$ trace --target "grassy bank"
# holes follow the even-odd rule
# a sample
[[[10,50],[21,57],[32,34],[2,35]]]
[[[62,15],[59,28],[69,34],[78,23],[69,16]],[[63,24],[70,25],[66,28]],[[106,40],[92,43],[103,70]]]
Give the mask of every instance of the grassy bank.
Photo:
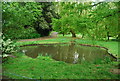
[[[3,64],[3,69],[5,69],[5,71],[4,75],[8,76],[13,79],[25,79],[29,78],[34,79],[41,79],[39,78],[44,79],[118,79],[118,75],[116,74],[111,73],[110,70],[114,68],[113,65],[114,64],[113,62],[105,63],[104,62],[100,63],[101,62],[93,64],[87,63],[86,62],[81,64],[68,64],[64,62],[60,61],[56,61],[47,56],[38,56],[38,57],[33,59],[22,54],[18,54],[16,55],[20,55],[16,57],[18,58],[11,58],[6,62]]]
[[[119,79],[118,75],[112,72],[112,69],[116,69],[119,68],[114,66],[118,65],[118,63],[113,61],[109,61],[109,63],[107,60],[103,62],[104,61],[96,61],[95,63],[91,63],[85,62],[81,64],[70,64],[60,61],[56,61],[51,58],[52,57],[46,56],[38,56],[38,57],[33,59],[33,58],[28,57],[21,53],[16,53],[15,56],[17,56],[17,57],[13,59],[11,56],[4,64],[3,62],[3,69],[5,69],[5,71],[4,75],[9,77],[13,79],[49,79]],[[109,50],[109,52],[113,53],[114,56],[118,57],[118,42],[112,41],[96,41],[84,39],[74,38],[68,37],[70,36],[64,37],[60,36],[60,37],[43,40],[29,41],[17,41],[15,44],[18,46],[33,44],[46,44],[65,43],[69,43],[72,41],[73,41],[79,44],[84,44],[97,45],[108,48]]]
[[[101,41],[89,40],[85,40],[77,39],[76,42],[81,44],[85,44],[96,45],[103,47],[104,47],[108,48],[108,52],[112,54],[114,54],[112,55],[118,58],[120,58],[120,55],[119,50],[120,50],[118,46],[118,45],[120,42],[112,41]]]
[[[52,43],[50,44],[55,43],[68,43],[74,40],[77,42],[75,43],[84,44],[96,45],[108,48],[109,53],[111,53],[116,57],[118,58],[120,55],[120,53],[117,51],[120,50],[118,47],[118,43],[120,43],[120,42],[112,41],[100,41],[90,40],[84,39],[72,38],[69,36],[65,37],[59,36],[60,37],[45,40],[30,41],[19,41],[15,44],[18,46],[26,45],[31,44],[48,44]]]

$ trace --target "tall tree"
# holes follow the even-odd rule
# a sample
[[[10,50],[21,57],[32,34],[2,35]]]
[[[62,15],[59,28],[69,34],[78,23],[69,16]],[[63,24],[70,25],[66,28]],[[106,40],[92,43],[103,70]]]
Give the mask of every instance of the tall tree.
[[[69,32],[72,34],[72,37],[76,37],[76,33],[80,32],[83,33],[82,30],[86,28],[86,24],[84,23],[85,21],[83,19],[84,16],[83,15],[82,16],[83,12],[82,13],[83,9],[79,7],[83,7],[81,6],[86,5],[82,3],[70,2],[67,2],[63,3],[58,3],[59,8],[58,6],[58,12],[61,18],[59,19],[53,19],[53,24],[52,22],[53,28],[54,29],[57,31],[61,31],[63,34]],[[57,23],[59,23],[59,27],[58,24]]]
[[[52,18],[56,18],[59,16],[55,13],[54,8],[54,3],[50,2],[43,2],[39,3],[41,5],[42,11],[42,15],[39,15],[39,17],[37,17],[37,22],[36,20],[34,26],[38,33],[39,33],[43,36],[45,36],[49,35],[49,34],[52,29],[50,22],[51,24],[52,22]]]
[[[111,37],[109,36],[116,37],[118,33],[118,9],[113,2],[106,2],[102,3],[93,8],[90,12],[90,16],[89,16],[91,24],[90,22],[89,25],[93,26],[89,29],[92,30],[88,33],[95,39],[100,39],[98,40],[105,38],[107,38],[109,41],[109,37]]]
[[[47,36],[52,29],[50,23],[52,22],[50,18],[57,17],[56,12],[55,14],[53,7],[54,9],[54,7],[53,3],[49,2],[51,3],[34,2],[4,2],[2,3],[3,9],[2,13],[3,15],[2,21],[3,25],[3,33],[7,35],[9,36],[7,37],[17,38],[25,36],[29,35],[27,36],[29,37],[33,35],[33,34],[38,37],[37,33],[38,33],[42,36]],[[13,34],[16,33],[15,35]],[[35,35],[34,33],[35,31]]]

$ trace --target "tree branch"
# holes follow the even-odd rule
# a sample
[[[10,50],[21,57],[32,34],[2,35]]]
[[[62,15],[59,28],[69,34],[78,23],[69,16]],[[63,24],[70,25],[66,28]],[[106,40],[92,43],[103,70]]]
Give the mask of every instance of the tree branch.
[[[93,5],[88,6],[90,7],[96,6],[102,3],[104,2],[100,2]]]
[[[86,6],[82,9],[85,9],[93,7],[98,5],[104,2],[100,2],[98,3],[97,3],[93,5]]]
[[[107,15],[101,18],[106,18],[114,15],[115,14],[120,13],[120,10],[117,11],[111,14]]]

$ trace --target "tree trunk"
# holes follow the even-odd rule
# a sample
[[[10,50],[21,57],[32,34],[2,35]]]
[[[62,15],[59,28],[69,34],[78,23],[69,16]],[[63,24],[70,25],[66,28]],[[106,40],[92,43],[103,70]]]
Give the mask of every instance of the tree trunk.
[[[84,38],[84,34],[83,33],[82,38]]]
[[[118,40],[120,40],[120,32],[116,38]]]
[[[64,37],[64,33],[62,33],[63,35]]]
[[[74,31],[72,30],[69,31],[72,33],[72,37],[76,37],[76,35]]]
[[[107,32],[107,39],[108,41],[110,36],[109,35],[109,31],[106,25],[105,28]]]
[[[108,41],[109,39],[110,35],[109,37],[109,32],[107,32]]]

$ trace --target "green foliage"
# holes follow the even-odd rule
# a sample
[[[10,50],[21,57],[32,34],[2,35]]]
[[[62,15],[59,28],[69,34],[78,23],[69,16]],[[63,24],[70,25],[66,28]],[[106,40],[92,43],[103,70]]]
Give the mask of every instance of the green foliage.
[[[18,29],[12,28],[8,28],[4,31],[4,35],[8,38],[13,39],[24,39],[35,38],[39,38],[40,37],[40,33],[39,35],[34,28],[30,27],[25,29],[26,28],[20,27]],[[8,30],[10,31],[7,31]]]
[[[55,13],[53,8],[54,8],[53,4],[52,3],[32,2],[2,2],[2,11],[3,17],[2,19],[3,23],[2,21],[3,27],[3,33],[7,35],[9,35],[7,36],[14,39],[25,38],[32,38],[39,37],[38,33],[39,34],[41,35],[39,36],[45,36],[49,35],[50,30],[51,32],[51,27],[50,22],[51,24],[51,18],[56,17],[57,17],[56,13]],[[24,30],[26,29],[22,29],[26,26],[30,27],[35,28],[31,30],[35,30],[38,32],[34,33],[33,34],[34,34],[33,36],[31,32],[29,33],[28,29]],[[17,33],[18,37],[14,36],[13,34],[17,32],[20,32],[19,34]],[[14,33],[12,34],[10,36],[10,33]],[[23,32],[27,32],[25,33],[23,33]],[[27,35],[25,36],[24,34],[25,34]],[[21,35],[21,31],[22,33]]]
[[[74,33],[74,34],[78,33],[82,34],[82,39],[85,35],[86,38],[97,40],[109,40],[110,37],[118,38],[119,39],[118,19],[119,10],[118,7],[119,9],[118,3],[120,2],[113,3],[115,2],[108,2],[94,3],[90,2],[82,3],[68,2],[64,2],[62,3],[58,3],[57,6],[58,11],[57,11],[60,16],[60,19],[53,19],[52,26],[53,24],[53,28],[55,31],[59,31],[62,32],[66,34],[69,32]]]
[[[3,2],[2,4],[2,8],[3,12],[2,11],[3,16],[2,14],[3,18],[2,17],[3,25],[3,29],[6,27],[10,27],[17,28],[22,27],[26,25],[32,25],[33,23],[37,18],[35,17],[39,17],[37,16],[41,15],[41,6],[36,3],[30,3],[20,2],[22,3],[14,2],[10,2],[12,3],[7,2]]]
[[[0,46],[1,44],[0,49],[1,51],[2,49],[2,55],[5,56],[7,55],[5,54],[11,54],[17,51],[16,48],[16,46],[12,40],[8,39],[6,39],[4,35],[1,34],[2,39],[1,37],[0,42]]]
[[[10,2],[12,3],[7,2],[3,2],[2,5],[2,15],[3,13],[2,17],[3,16],[2,20],[3,22],[2,21],[3,27],[3,32],[6,37],[12,39],[16,39],[29,38],[33,38],[40,37],[40,36],[33,27],[34,22],[37,20],[37,16],[38,18],[40,14],[41,16],[41,5],[38,4],[40,3],[36,3],[32,2],[33,3],[27,2],[29,3],[25,2]],[[27,26],[29,27],[25,29],[24,27]]]
[[[83,19],[84,19],[81,14],[82,10],[79,10],[79,7],[83,6],[83,4],[72,3],[66,2],[68,3],[61,3],[57,4],[60,6],[58,7],[59,11],[58,13],[59,13],[61,17],[60,19],[53,19],[52,26],[53,24],[53,29],[57,31],[59,31],[66,34],[70,32],[73,34],[80,33],[84,34],[82,33],[85,31],[86,27],[86,23],[84,23]]]
[[[87,38],[98,40],[109,40],[110,37],[115,37],[113,38],[119,39],[119,34],[120,34],[118,26],[119,22],[118,23],[119,17],[119,2],[104,2],[98,3],[88,2],[84,3],[70,2],[52,3],[52,2],[47,3],[29,2],[10,2],[12,3],[6,2],[2,2],[3,5],[2,6],[3,10],[2,11],[3,16],[2,21],[3,27],[3,31],[4,35],[6,32],[6,37],[8,34],[8,37],[12,38],[31,38],[38,37],[37,33],[41,34],[39,35],[41,36],[45,36],[49,35],[49,34],[52,29],[60,33],[66,34],[71,33],[73,34],[71,35],[75,37],[76,32],[77,33],[80,33],[82,36],[82,38],[86,37]],[[14,32],[10,30],[13,30],[17,32],[18,29],[22,32],[23,31],[27,32],[25,31],[27,30],[21,30],[23,29],[25,25],[35,28],[35,30],[38,32],[33,35],[31,33],[31,32],[26,34],[31,34],[31,35],[26,36],[22,35],[21,36],[17,34],[20,37],[18,37],[9,34]]]
[[[57,15],[54,10],[54,6],[55,7],[53,3],[51,2],[42,2],[38,4],[41,5],[42,10],[41,8],[42,12],[41,11],[42,15],[40,15],[37,19],[37,21],[35,21],[34,26],[34,27],[39,34],[41,34],[41,36],[48,36],[50,32],[52,29],[52,27],[50,23],[53,21],[50,19],[58,17],[57,16]]]
[[[102,3],[94,7],[93,10],[89,11],[88,18],[89,18],[89,22],[87,22],[88,26],[88,36],[93,39],[100,40],[109,40],[109,37],[114,37],[116,38],[118,34],[118,9],[116,5],[115,7],[115,3],[111,2],[106,2],[108,3]]]

